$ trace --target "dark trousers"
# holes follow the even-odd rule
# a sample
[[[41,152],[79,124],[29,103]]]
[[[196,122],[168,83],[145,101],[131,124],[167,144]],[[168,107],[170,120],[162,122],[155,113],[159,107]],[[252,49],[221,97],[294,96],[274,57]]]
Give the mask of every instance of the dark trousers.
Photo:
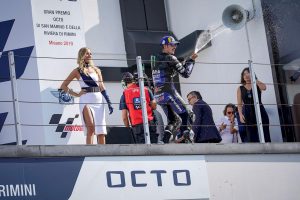
[[[245,106],[245,111],[246,125],[247,125],[246,129],[248,140],[248,142],[259,142],[259,136],[256,118],[254,106]],[[271,142],[269,126],[269,120],[268,115],[263,105],[260,105],[261,117],[263,125],[263,127],[265,142]]]
[[[145,144],[145,140],[144,129],[143,124],[140,124],[132,126],[133,136],[137,144]],[[151,143],[157,143],[158,135],[156,131],[156,125],[154,121],[152,120],[153,121],[149,121],[149,125],[150,139]]]
[[[178,92],[174,89],[172,90],[163,92],[163,97],[165,98],[158,98],[157,102],[162,108],[168,120],[168,124],[165,129],[169,131],[173,134],[175,134],[175,133],[180,126],[180,131],[183,132],[189,128],[187,126],[189,117],[188,110],[186,104],[183,99]]]

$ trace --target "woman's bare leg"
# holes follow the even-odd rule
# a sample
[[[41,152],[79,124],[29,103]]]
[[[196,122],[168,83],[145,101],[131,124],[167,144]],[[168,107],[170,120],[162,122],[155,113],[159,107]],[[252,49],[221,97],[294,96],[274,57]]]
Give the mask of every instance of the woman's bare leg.
[[[97,136],[97,140],[98,144],[106,144],[106,140],[105,136],[107,135],[103,134],[100,134],[98,135]]]
[[[83,110],[83,114],[86,127],[87,132],[86,143],[87,144],[93,144],[93,140],[95,132],[95,129],[93,116],[88,106],[86,105]]]

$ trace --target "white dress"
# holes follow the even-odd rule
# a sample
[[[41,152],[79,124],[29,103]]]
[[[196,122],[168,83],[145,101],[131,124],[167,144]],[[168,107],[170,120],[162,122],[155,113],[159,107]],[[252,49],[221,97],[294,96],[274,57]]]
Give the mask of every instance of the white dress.
[[[103,95],[99,92],[90,92],[80,96],[79,106],[80,110],[80,114],[84,128],[86,134],[86,128],[84,119],[83,114],[83,110],[86,105],[88,106],[91,111],[95,124],[95,133],[96,135],[101,134],[107,134],[106,125],[104,104]],[[96,72],[94,72],[89,74],[92,79],[96,82],[98,81],[98,76]],[[80,79],[79,81],[81,88],[85,87],[89,87],[82,79],[80,75]]]

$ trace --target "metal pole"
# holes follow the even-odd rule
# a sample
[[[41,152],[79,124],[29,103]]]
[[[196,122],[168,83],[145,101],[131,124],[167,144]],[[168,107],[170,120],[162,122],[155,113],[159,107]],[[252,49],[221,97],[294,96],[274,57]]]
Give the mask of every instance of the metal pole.
[[[250,44],[248,31],[247,24],[246,22],[245,26],[247,38],[248,46],[249,50],[250,60],[248,60],[249,69],[250,73],[251,82],[253,98],[257,124],[258,130],[259,135],[260,143],[265,143],[265,141],[263,129],[261,114],[259,102],[258,97],[257,84],[254,69],[253,71],[252,58],[251,48]]]
[[[248,62],[249,64],[249,68],[251,79],[252,90],[254,103],[255,112],[256,116],[256,120],[258,129],[259,137],[261,143],[265,143],[263,128],[261,114],[260,108],[259,101],[258,97],[257,84],[255,76],[255,73],[252,67],[252,61],[249,60]]]
[[[147,111],[146,106],[146,100],[145,96],[144,83],[143,70],[142,65],[141,56],[137,56],[136,59],[138,75],[139,86],[140,90],[140,99],[142,108],[143,120],[144,133],[145,137],[145,142],[146,144],[150,144],[150,135],[148,119]]]
[[[17,145],[22,145],[22,137],[20,125],[19,105],[18,99],[17,86],[15,68],[14,53],[13,51],[9,51],[8,54],[9,61],[10,73],[11,84],[13,103],[14,114],[15,128]]]
[[[252,55],[250,43],[248,29],[247,23],[246,22],[245,26],[249,52],[250,60],[248,61],[250,74],[252,90],[254,107],[255,111],[257,128],[258,130],[258,134],[260,143],[265,143],[265,139],[264,132],[262,125],[262,121],[260,111],[260,107],[258,99],[258,95],[257,91],[255,74],[252,65]]]
[[[257,89],[256,82],[255,74],[253,69],[252,60],[252,55],[250,43],[248,29],[247,23],[246,22],[245,26],[249,52],[250,60],[248,60],[250,74],[252,90],[254,106],[256,118],[257,127],[258,131],[259,139],[260,143],[265,143],[264,131],[263,129],[261,116],[260,111],[260,105],[259,105]]]

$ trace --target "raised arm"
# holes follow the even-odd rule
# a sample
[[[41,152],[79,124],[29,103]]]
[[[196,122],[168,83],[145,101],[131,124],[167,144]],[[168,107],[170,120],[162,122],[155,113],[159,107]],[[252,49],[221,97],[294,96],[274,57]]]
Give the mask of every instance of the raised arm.
[[[258,80],[256,80],[257,85],[261,91],[265,91],[266,89],[266,84]]]
[[[174,56],[173,55],[169,55],[169,58],[168,58],[171,63],[172,67],[183,77],[186,78],[190,77],[191,73],[192,73],[195,62],[195,60],[197,56],[197,54],[193,54],[189,60],[188,60],[183,64]]]

